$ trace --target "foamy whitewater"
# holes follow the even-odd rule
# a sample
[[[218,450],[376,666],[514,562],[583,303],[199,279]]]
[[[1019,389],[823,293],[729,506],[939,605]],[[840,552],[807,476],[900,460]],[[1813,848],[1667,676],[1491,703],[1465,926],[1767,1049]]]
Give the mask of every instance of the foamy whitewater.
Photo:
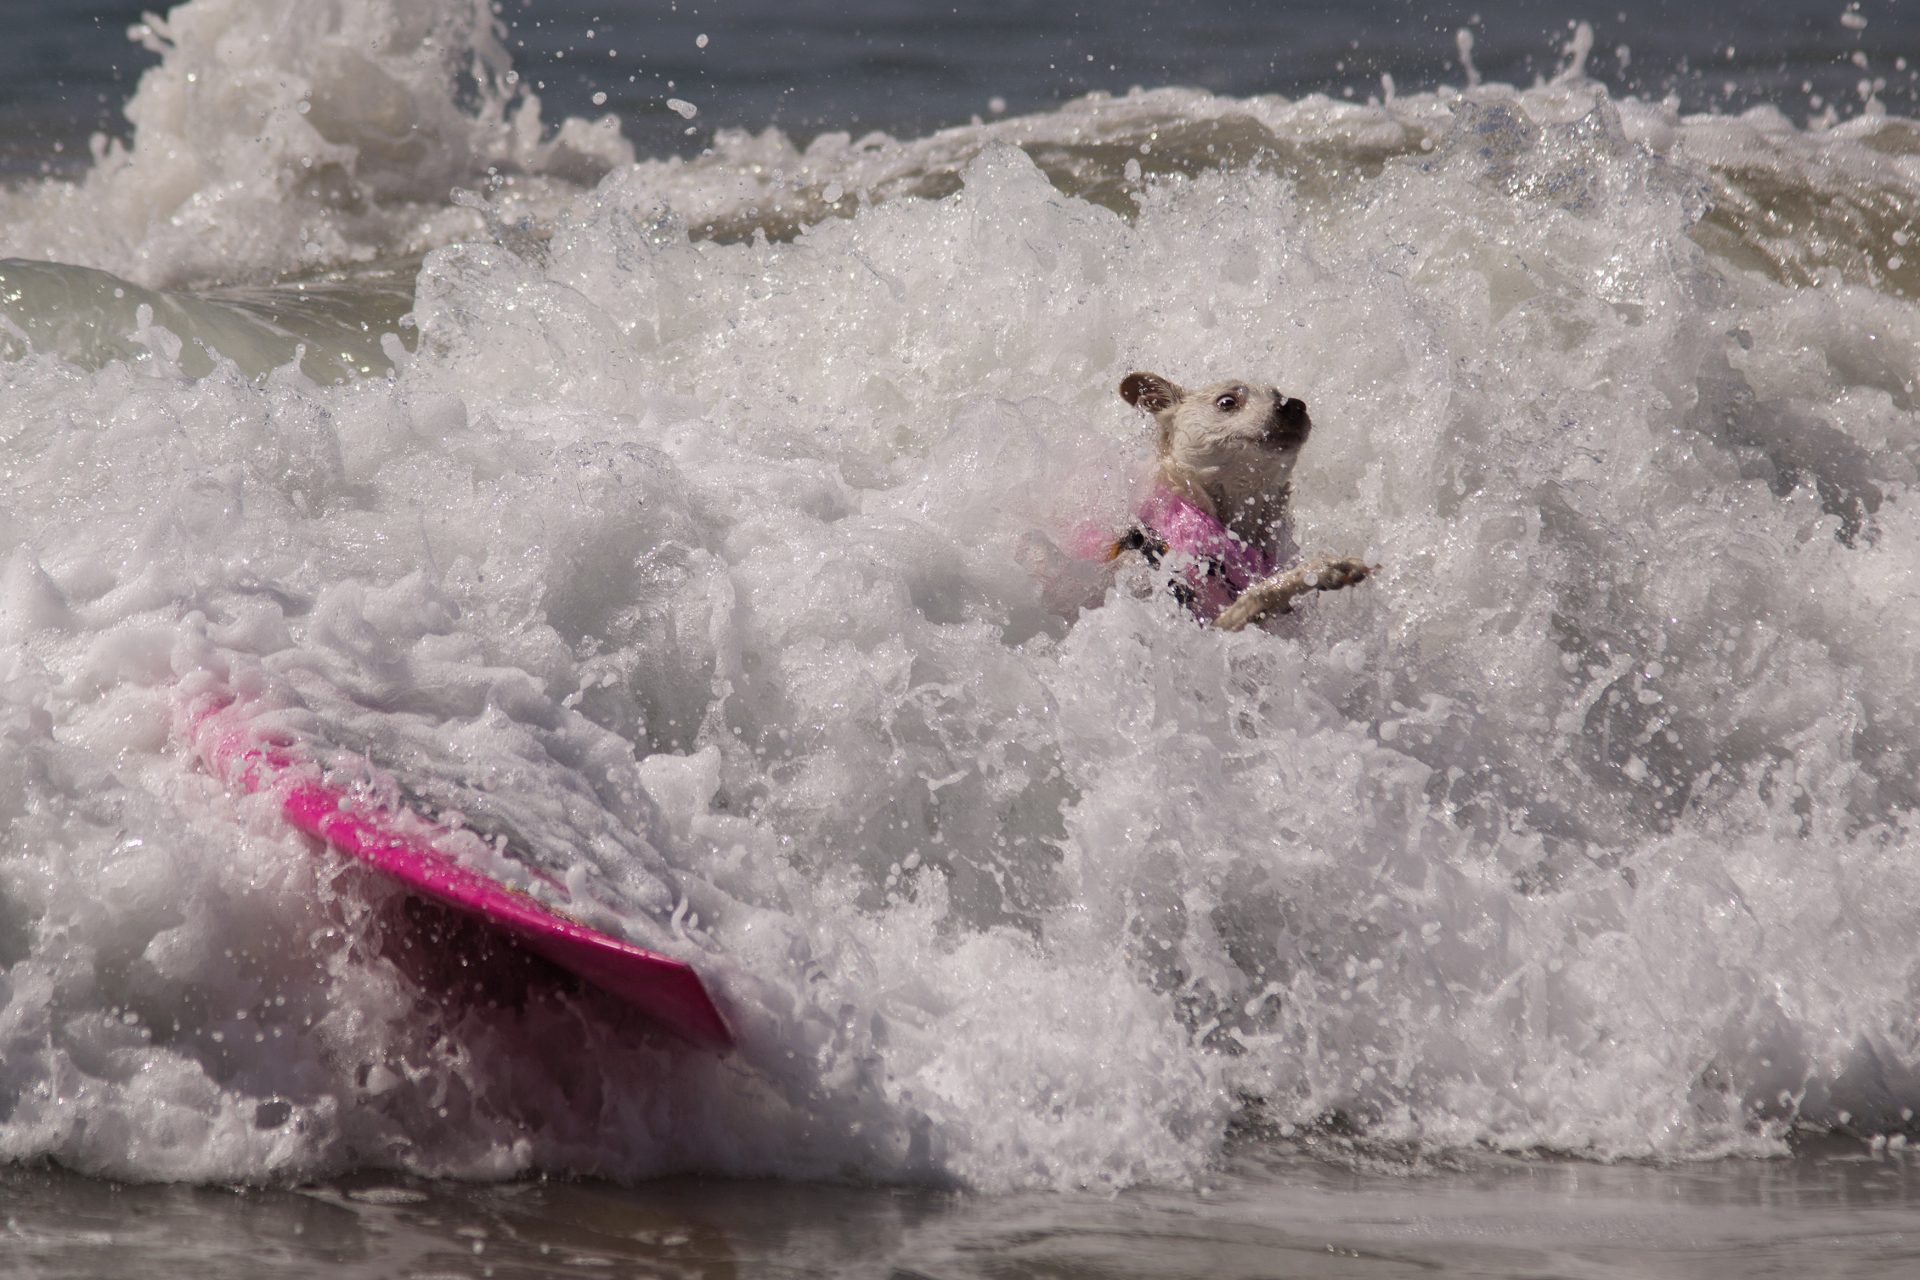
[[[1331,1122],[1371,1143],[1668,1158],[1775,1152],[1802,1126],[1903,1140],[1920,1100],[1920,527],[1916,377],[1920,128],[1879,112],[1801,129],[1776,112],[1687,117],[1587,80],[1578,38],[1558,79],[1339,103],[1159,90],[909,139],[723,134],[698,158],[637,161],[614,119],[543,126],[480,2],[190,0],[143,36],[164,55],[128,104],[132,143],[101,146],[84,175],[0,191],[0,295],[0,1147],[0,1155],[129,1179],[269,1180],[382,1168],[475,1178],[563,1170],[629,1178],[676,1170],[1036,1187],[1189,1181],[1218,1160],[1230,1131],[1286,1135]],[[407,969],[397,891],[290,832],[267,800],[228,793],[181,744],[181,703],[211,689],[241,695],[321,747],[333,767],[399,782],[568,872],[604,926],[699,966],[741,1038],[725,1059],[651,1036],[589,996],[537,989],[522,1006],[455,998]],[[1384,567],[1265,634],[1202,631],[1170,600],[1092,586],[1062,550],[1085,521],[1124,523],[1148,450],[1116,384],[1133,369],[1271,380],[1310,402],[1318,426],[1294,486],[1299,543]]]

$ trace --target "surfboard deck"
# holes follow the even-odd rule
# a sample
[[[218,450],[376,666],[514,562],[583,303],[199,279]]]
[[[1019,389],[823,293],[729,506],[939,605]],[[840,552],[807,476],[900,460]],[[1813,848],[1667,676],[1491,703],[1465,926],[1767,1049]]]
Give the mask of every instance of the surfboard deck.
[[[230,787],[274,796],[288,824],[375,869],[419,895],[482,922],[585,981],[617,997],[694,1046],[722,1053],[732,1048],[734,1038],[697,972],[689,965],[610,936],[556,912],[530,896],[454,859],[438,845],[453,832],[411,809],[379,807],[329,779],[295,742],[259,733],[233,704],[206,697],[189,708],[186,718],[189,746],[208,769]]]

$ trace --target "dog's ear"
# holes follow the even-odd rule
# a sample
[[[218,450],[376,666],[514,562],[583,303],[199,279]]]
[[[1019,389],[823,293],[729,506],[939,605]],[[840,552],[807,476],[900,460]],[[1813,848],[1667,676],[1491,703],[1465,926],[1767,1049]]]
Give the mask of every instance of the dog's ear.
[[[1156,414],[1170,408],[1185,395],[1184,390],[1157,374],[1142,372],[1133,372],[1124,379],[1119,388],[1120,395],[1130,404]]]

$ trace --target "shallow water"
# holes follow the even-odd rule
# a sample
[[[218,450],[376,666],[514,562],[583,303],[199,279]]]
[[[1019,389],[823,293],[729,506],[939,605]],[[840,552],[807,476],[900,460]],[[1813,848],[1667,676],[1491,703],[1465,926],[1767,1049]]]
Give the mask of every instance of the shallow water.
[[[1562,1161],[1473,1160],[1446,1169],[1354,1160],[1350,1152],[1279,1150],[1239,1161],[1192,1190],[1140,1189],[1119,1194],[970,1195],[911,1188],[873,1189],[801,1183],[664,1179],[632,1187],[550,1180],[471,1186],[367,1175],[329,1184],[276,1189],[117,1185],[32,1169],[1,1173],[11,1257],[30,1275],[112,1274],[137,1249],[145,1275],[170,1277],[287,1276],[545,1277],[557,1275],[947,1277],[1285,1276],[1369,1280],[1403,1276],[1594,1277],[1898,1276],[1920,1261],[1920,1182],[1909,1163],[1850,1152],[1807,1153],[1792,1161],[1715,1163],[1675,1169]]]
[[[0,192],[0,805],[0,1156],[43,1275],[71,1249],[142,1250],[191,1223],[306,1266],[276,1222],[330,1204],[342,1251],[431,1273],[517,1203],[536,1221],[763,1204],[770,1225],[716,1246],[760,1259],[793,1245],[918,1273],[1259,1274],[1263,1249],[1353,1249],[1355,1267],[1712,1269],[1738,1242],[1689,1195],[1739,1204],[1761,1268],[1805,1270],[1814,1239],[1866,1274],[1898,1254],[1920,1086],[1915,528],[1916,126],[1900,113],[1898,16],[1835,7],[1819,44],[1773,43],[1779,68],[1872,70],[1843,113],[1814,91],[1746,111],[1623,79],[1591,25],[1541,46],[1539,76],[1498,83],[1479,38],[1441,45],[1458,74],[1353,94],[1159,88],[1023,107],[916,125],[727,129],[723,110],[677,97],[671,146],[621,116],[540,121],[539,78],[579,55],[470,4],[295,6],[196,0],[142,30],[154,64],[86,165]],[[576,912],[705,972],[741,1041],[730,1058],[692,1053],[564,984],[476,1002],[434,966],[418,912],[196,769],[181,744],[182,706],[212,691],[303,737],[344,776],[457,815],[566,878]],[[1296,535],[1385,569],[1264,634],[1203,633],[1160,596],[1136,597],[1061,550],[1127,520],[1146,445],[1114,386],[1134,367],[1195,381],[1238,370],[1308,398],[1319,426],[1296,479]]]

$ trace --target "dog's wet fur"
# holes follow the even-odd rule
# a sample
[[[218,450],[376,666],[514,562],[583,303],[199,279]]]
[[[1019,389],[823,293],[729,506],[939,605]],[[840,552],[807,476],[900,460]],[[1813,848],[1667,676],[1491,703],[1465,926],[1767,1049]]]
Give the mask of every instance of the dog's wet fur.
[[[1189,390],[1155,373],[1134,372],[1121,381],[1119,393],[1129,403],[1152,414],[1156,424],[1156,477],[1160,483],[1211,515],[1247,544],[1278,552],[1292,545],[1287,521],[1292,470],[1314,426],[1303,401],[1266,384],[1228,380]],[[1376,567],[1353,558],[1318,558],[1288,567],[1250,586],[1213,621],[1214,627],[1234,631],[1273,615],[1289,612],[1295,598],[1310,591],[1343,589],[1365,580]]]

